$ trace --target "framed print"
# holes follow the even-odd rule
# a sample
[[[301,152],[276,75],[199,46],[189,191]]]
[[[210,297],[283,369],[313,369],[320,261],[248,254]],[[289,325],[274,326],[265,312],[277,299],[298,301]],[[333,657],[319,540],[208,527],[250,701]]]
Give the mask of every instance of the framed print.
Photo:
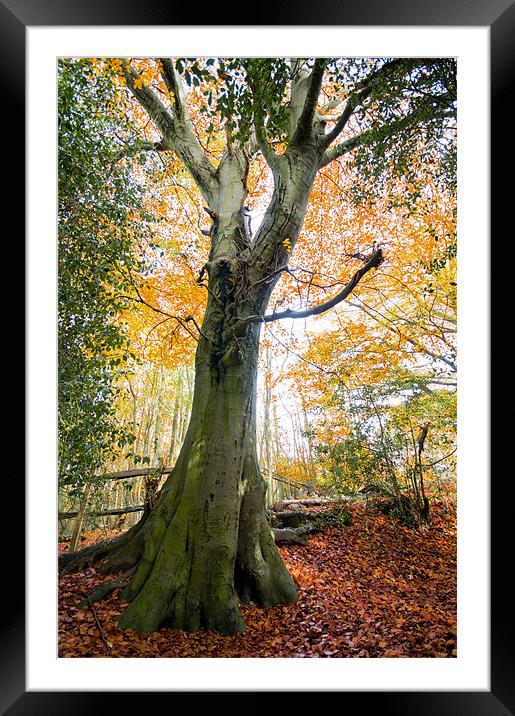
[[[506,193],[512,189],[506,170],[512,163],[511,123],[507,103],[513,91],[515,3],[497,0],[485,8],[478,0],[395,4],[376,0],[366,6],[341,7],[329,0],[315,9],[291,4],[267,10],[261,6],[251,20],[228,7],[217,18],[210,8],[199,24],[191,25],[185,11],[153,2],[68,3],[63,1],[34,3],[29,0],[0,0],[0,49],[4,62],[4,148],[10,155],[6,167],[9,194],[6,217],[18,205],[16,234],[26,215],[27,247],[27,479],[25,489],[17,471],[9,472],[9,512],[27,506],[25,530],[9,528],[4,575],[10,605],[2,620],[1,713],[104,713],[118,707],[122,693],[179,691],[200,693],[247,692],[345,692],[342,697],[394,714],[515,714],[510,632],[512,616],[505,582],[510,560],[506,530],[511,509],[509,480],[498,482],[490,474],[489,415],[489,265],[493,284],[509,285],[509,265],[503,250],[493,253],[490,246],[511,203]],[[56,135],[57,59],[63,57],[166,57],[169,46],[173,56],[196,57],[322,57],[325,52],[336,57],[456,57],[458,69],[458,337],[460,369],[458,392],[458,648],[454,658],[290,659],[63,658],[56,653],[55,586],[58,571],[55,562],[56,517],[54,416],[55,412],[55,307]],[[26,157],[19,127],[25,105],[27,122]],[[24,166],[27,191],[26,211],[21,207]],[[501,275],[498,260],[504,258],[506,276]],[[190,324],[202,334],[193,316]],[[228,24],[222,14],[238,20]]]

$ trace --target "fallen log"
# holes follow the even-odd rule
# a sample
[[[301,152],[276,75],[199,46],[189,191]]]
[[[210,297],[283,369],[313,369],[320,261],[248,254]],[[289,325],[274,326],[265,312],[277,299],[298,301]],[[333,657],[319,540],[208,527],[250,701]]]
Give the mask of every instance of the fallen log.
[[[337,498],[319,497],[310,497],[291,499],[285,499],[278,502],[273,506],[273,511],[282,511],[286,508],[304,505],[307,506],[320,506],[340,503],[349,501],[352,498],[345,496],[341,496]]]
[[[287,544],[296,544],[304,546],[308,545],[308,536],[313,530],[310,525],[297,528],[287,528],[283,529],[277,528],[272,528],[272,532],[276,545]]]
[[[307,510],[291,511],[285,510],[283,511],[272,511],[271,516],[271,523],[272,527],[283,528],[294,528],[299,527],[307,522],[315,521],[320,518],[320,512],[311,512]]]

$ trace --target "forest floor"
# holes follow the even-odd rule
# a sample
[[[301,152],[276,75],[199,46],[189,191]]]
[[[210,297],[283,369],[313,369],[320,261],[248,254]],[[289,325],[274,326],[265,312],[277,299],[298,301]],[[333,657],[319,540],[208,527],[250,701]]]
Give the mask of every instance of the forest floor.
[[[422,532],[402,527],[394,518],[371,512],[362,504],[351,504],[352,525],[328,530],[311,536],[307,546],[280,547],[281,555],[299,588],[298,604],[266,609],[250,606],[241,606],[247,629],[245,633],[227,637],[211,632],[188,633],[167,628],[151,635],[118,629],[115,620],[124,607],[117,589],[102,601],[79,609],[78,603],[101,583],[114,580],[112,575],[102,575],[94,568],[62,576],[59,581],[59,657],[117,658],[136,657],[289,657],[302,658],[405,657],[456,657],[456,517],[437,506],[433,508],[431,526]],[[104,535],[91,533],[89,542]],[[68,549],[63,543],[59,551]]]

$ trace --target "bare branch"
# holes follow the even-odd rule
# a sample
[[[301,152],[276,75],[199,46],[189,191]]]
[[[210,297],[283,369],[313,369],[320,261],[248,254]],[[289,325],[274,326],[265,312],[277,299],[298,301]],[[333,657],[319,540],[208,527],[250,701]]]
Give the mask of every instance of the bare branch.
[[[431,467],[447,459],[453,455],[457,450],[457,448],[454,448],[451,452],[440,458],[430,463],[422,464],[421,463],[421,467]]]
[[[373,268],[377,268],[384,260],[382,251],[379,247],[371,256],[365,265],[355,273],[351,280],[346,284],[342,290],[331,299],[308,309],[300,311],[287,310],[266,315],[255,315],[242,319],[242,324],[253,322],[259,322],[268,323],[286,318],[295,319],[318,315],[332,308],[345,299],[354,289],[358,284],[364,275]]]
[[[150,141],[145,141],[143,142],[137,142],[129,146],[124,147],[117,155],[116,159],[119,160],[125,157],[131,156],[141,151],[153,151],[160,152],[167,151],[167,147],[163,143],[162,141],[158,141],[154,142]]]

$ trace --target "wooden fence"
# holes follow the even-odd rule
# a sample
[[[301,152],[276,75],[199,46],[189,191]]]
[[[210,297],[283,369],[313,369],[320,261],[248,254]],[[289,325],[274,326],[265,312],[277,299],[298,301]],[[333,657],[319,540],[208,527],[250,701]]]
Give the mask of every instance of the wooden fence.
[[[57,514],[60,520],[76,519],[70,542],[70,549],[76,547],[81,533],[84,520],[88,518],[109,517],[121,516],[144,511],[146,505],[128,505],[124,507],[99,510],[87,510],[87,504],[89,499],[90,485],[87,485],[78,509],[74,511],[61,511]],[[299,497],[307,490],[307,486],[297,481],[289,479],[275,473],[264,476],[268,485],[267,498],[267,505],[270,506],[279,500]],[[164,467],[160,468],[137,468],[129,470],[104,474],[95,476],[98,481],[110,481],[128,479],[145,476],[160,476],[172,473],[174,468]]]

